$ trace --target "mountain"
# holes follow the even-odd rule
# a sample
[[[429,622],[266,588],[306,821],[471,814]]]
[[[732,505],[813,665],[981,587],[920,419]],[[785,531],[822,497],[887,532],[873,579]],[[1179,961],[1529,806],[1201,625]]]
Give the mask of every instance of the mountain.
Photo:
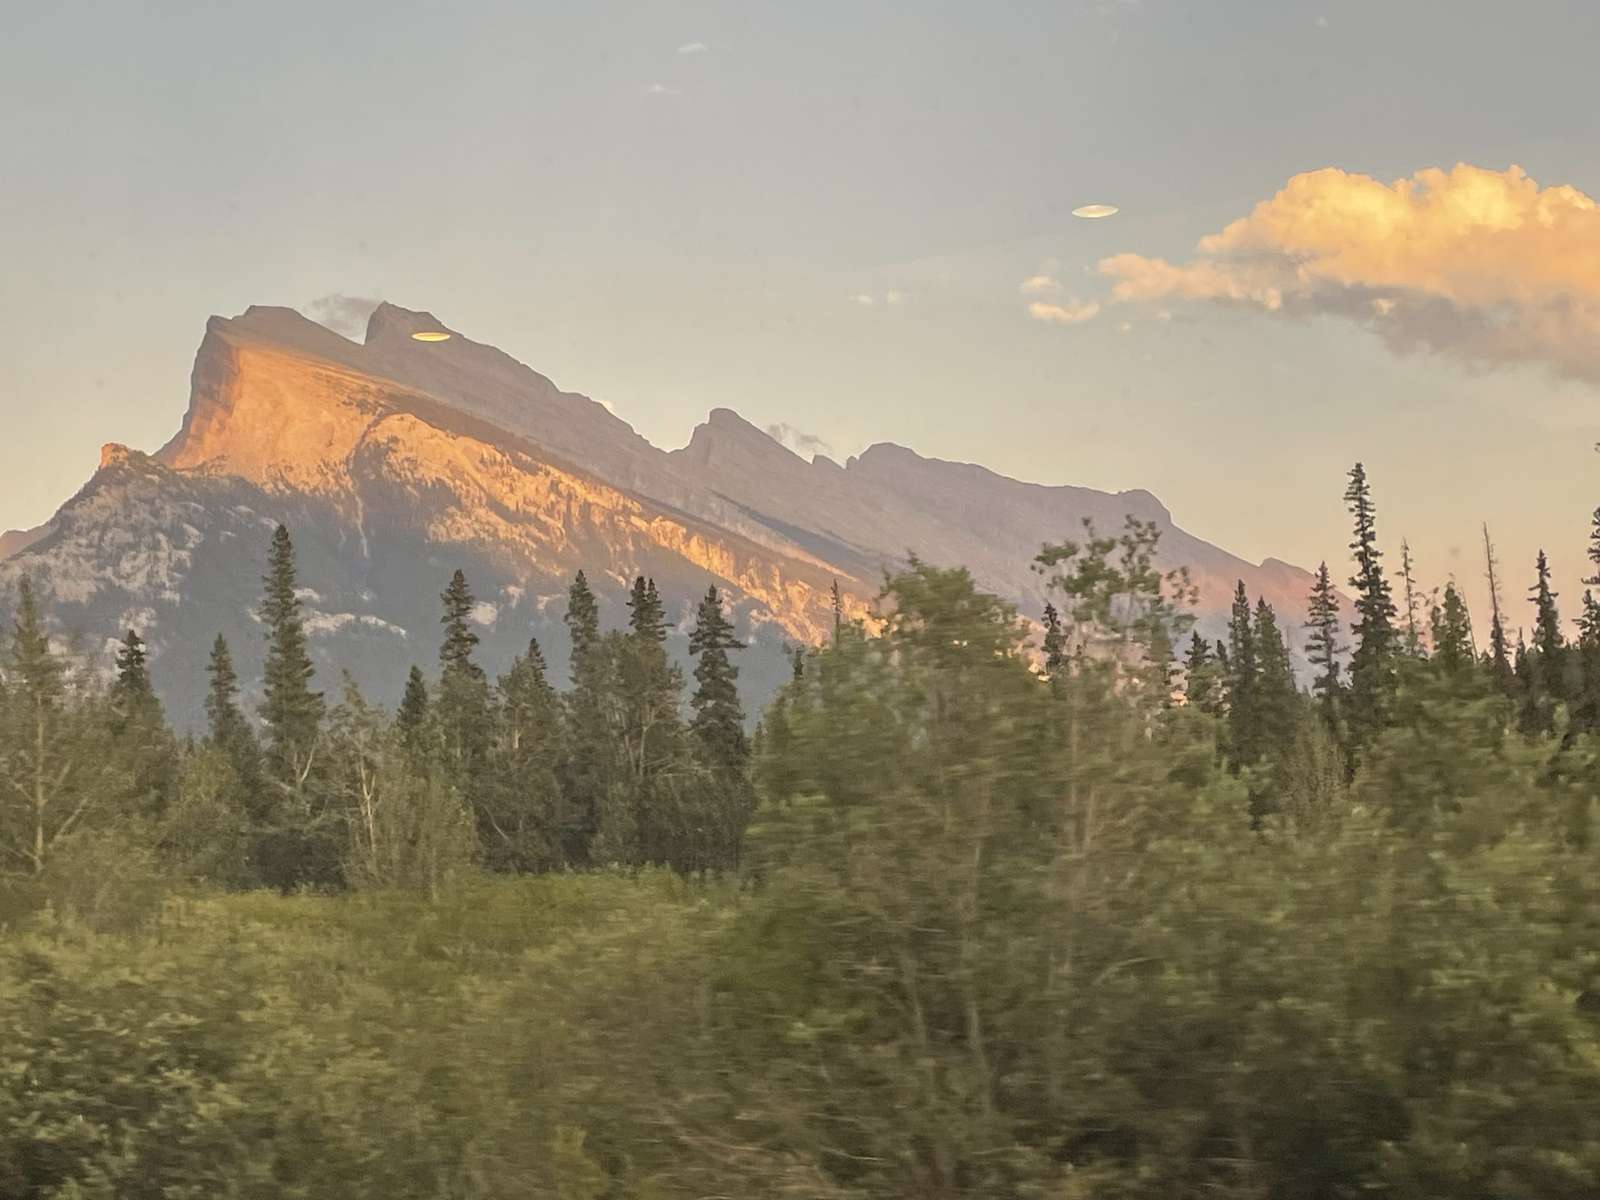
[[[1164,563],[1189,567],[1200,590],[1201,628],[1218,633],[1236,579],[1298,623],[1311,575],[1274,559],[1255,566],[1182,531],[1152,494],[1024,484],[974,465],[927,459],[895,444],[877,444],[843,463],[799,457],[728,409],[715,409],[680,450],[661,451],[601,405],[421,313],[383,303],[371,316],[363,343],[346,339],[286,308],[253,307],[235,319],[211,318],[194,363],[188,408],[178,433],[153,456],[110,444],[91,480],[42,527],[0,537],[0,592],[9,598],[23,573],[33,578],[62,637],[102,669],[121,630],[136,627],[151,645],[153,668],[175,720],[196,724],[205,656],[217,631],[228,636],[245,675],[260,665],[261,631],[253,616],[269,533],[281,520],[293,533],[322,686],[334,690],[345,667],[369,695],[393,703],[412,662],[431,664],[437,652],[438,596],[451,570],[462,567],[477,595],[483,662],[498,671],[536,635],[557,667],[565,662],[564,589],[580,567],[595,586],[607,624],[621,625],[627,588],[636,574],[652,575],[669,604],[679,658],[694,603],[711,582],[724,589],[749,648],[742,658],[745,699],[753,711],[785,676],[784,646],[823,639],[832,622],[830,588],[837,579],[852,613],[865,610],[885,568],[914,551],[926,561],[967,565],[980,583],[1037,617],[1044,599],[1029,563],[1041,544],[1076,535],[1085,516],[1110,533],[1130,512],[1161,527]],[[427,330],[450,333],[442,342],[412,338]]]

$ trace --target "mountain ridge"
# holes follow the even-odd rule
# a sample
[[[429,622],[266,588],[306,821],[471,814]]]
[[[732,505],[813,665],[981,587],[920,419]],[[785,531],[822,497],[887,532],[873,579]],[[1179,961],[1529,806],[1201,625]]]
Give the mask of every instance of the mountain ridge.
[[[928,458],[893,442],[875,443],[843,463],[801,457],[727,407],[713,408],[678,450],[660,450],[599,402],[556,383],[497,348],[473,341],[428,313],[383,303],[370,316],[364,342],[348,339],[287,308],[254,305],[235,318],[211,317],[195,356],[188,405],[176,434],[150,456],[109,443],[91,480],[44,525],[0,538],[0,591],[30,572],[70,626],[108,636],[138,625],[155,661],[180,676],[199,676],[195,650],[220,630],[249,635],[266,524],[288,523],[303,551],[303,582],[336,601],[313,628],[326,672],[353,655],[357,682],[381,700],[394,700],[409,661],[427,661],[439,574],[463,565],[485,604],[484,655],[490,666],[524,648],[529,635],[558,648],[565,581],[584,567],[614,615],[634,574],[650,574],[684,612],[712,582],[725,592],[748,647],[745,691],[752,708],[782,679],[788,644],[821,640],[832,626],[829,590],[837,579],[852,613],[865,611],[882,575],[914,552],[926,561],[969,567],[977,582],[1036,618],[1045,600],[1030,563],[1042,543],[1079,535],[1085,517],[1109,534],[1131,513],[1161,528],[1163,565],[1190,567],[1201,590],[1200,627],[1215,636],[1237,577],[1284,612],[1300,613],[1311,574],[1275,558],[1254,565],[1180,529],[1165,505],[1144,488],[1117,492],[1013,480],[981,465]],[[449,339],[422,343],[412,333],[444,331]],[[170,683],[164,694],[176,705],[184,689]]]

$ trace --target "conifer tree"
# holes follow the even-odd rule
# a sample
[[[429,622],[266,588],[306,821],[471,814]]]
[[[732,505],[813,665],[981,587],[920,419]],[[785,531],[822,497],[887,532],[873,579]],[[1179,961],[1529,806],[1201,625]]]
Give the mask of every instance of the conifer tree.
[[[229,646],[220,632],[214,640],[208,664],[209,683],[205,707],[210,745],[224,756],[232,771],[232,780],[223,799],[227,810],[247,813],[258,821],[266,815],[262,790],[260,745],[238,702],[239,685]]]
[[[546,664],[537,639],[531,639],[526,653],[516,658],[509,671],[498,680],[498,734],[495,787],[489,804],[479,810],[479,833],[490,867],[527,872],[549,870],[561,865],[562,800],[559,782],[563,735],[560,699],[547,679]]]
[[[1238,580],[1232,604],[1227,645],[1228,753],[1231,764],[1236,768],[1258,762],[1261,752],[1259,674],[1251,609],[1243,580]]]
[[[1448,677],[1456,677],[1472,668],[1475,658],[1471,643],[1470,622],[1465,604],[1452,581],[1446,585],[1441,604],[1435,608],[1432,618],[1431,638],[1433,645],[1432,662]]]
[[[443,610],[441,622],[445,630],[440,649],[441,672],[434,726],[439,733],[444,779],[456,789],[461,799],[475,809],[489,801],[489,763],[492,739],[492,699],[485,671],[471,658],[479,639],[469,623],[477,602],[459,568],[440,597]]]
[[[413,664],[410,669],[401,701],[396,714],[396,726],[403,745],[411,752],[421,751],[425,741],[425,733],[430,713],[430,700],[425,679],[420,667]]]
[[[311,689],[314,670],[309,654],[297,584],[293,545],[286,527],[278,525],[272,539],[260,615],[268,642],[263,671],[263,698],[259,708],[266,734],[263,777],[275,795],[264,807],[264,828],[252,852],[265,882],[286,892],[303,885],[331,885],[341,877],[342,830],[336,830],[337,815],[328,807],[326,754],[322,743],[325,706],[322,694]]]
[[[720,592],[713,584],[697,608],[697,618],[689,640],[690,652],[698,658],[694,672],[697,688],[690,702],[695,714],[690,725],[705,761],[720,773],[737,776],[745,770],[750,747],[744,733],[744,715],[737,691],[738,668],[730,661],[729,652],[744,649],[723,611]]]
[[[121,815],[149,818],[159,816],[176,792],[179,753],[150,679],[144,640],[131,628],[125,634],[115,658],[116,676],[109,693],[109,743],[102,786],[115,810]]]
[[[1530,602],[1536,607],[1533,644],[1520,652],[1519,674],[1522,680],[1522,729],[1528,733],[1550,733],[1554,727],[1556,707],[1565,699],[1565,668],[1566,650],[1556,603],[1557,595],[1550,587],[1550,573],[1546,553],[1541,548],[1536,557],[1536,582],[1530,589]]]
[[[1043,623],[1045,631],[1043,642],[1044,664],[1046,673],[1053,678],[1058,675],[1066,663],[1066,636],[1060,614],[1053,604],[1047,601],[1043,611]]]
[[[841,630],[843,623],[843,608],[842,595],[836,578],[831,581],[830,593],[834,632],[836,638]]]
[[[1404,641],[1404,653],[1411,657],[1423,657],[1425,652],[1421,626],[1420,605],[1414,577],[1413,563],[1407,539],[1401,538],[1402,564],[1400,574],[1403,584],[1403,596],[1406,623]]]
[[[1317,673],[1311,686],[1320,710],[1331,731],[1337,731],[1342,690],[1341,673],[1341,656],[1345,648],[1340,642],[1340,598],[1332,584],[1329,570],[1325,561],[1320,563],[1309,599],[1306,627],[1310,632],[1307,641],[1307,655]]]
[[[1196,630],[1192,635],[1185,665],[1185,697],[1188,703],[1198,710],[1214,716],[1221,712],[1222,684],[1218,662],[1212,654],[1210,644]]]
[[[322,694],[311,689],[314,673],[303,624],[301,602],[297,594],[294,552],[288,529],[280,524],[273,535],[260,615],[265,628],[268,646],[263,673],[264,696],[259,709],[267,732],[268,775],[281,792],[300,792],[308,783],[315,767],[324,703]]]
[[[63,668],[51,648],[41,612],[28,576],[19,580],[14,621],[4,676],[7,687],[6,722],[0,747],[7,769],[6,786],[17,808],[0,821],[0,841],[6,854],[3,865],[43,872],[58,841],[89,816],[99,797],[95,788],[82,786],[88,770],[79,746],[73,744]]]
[[[1354,606],[1357,617],[1353,629],[1356,643],[1350,666],[1349,722],[1352,742],[1359,749],[1382,729],[1395,685],[1396,636],[1393,622],[1395,615],[1389,584],[1381,565],[1382,552],[1377,547],[1375,512],[1364,467],[1359,461],[1351,470],[1345,498],[1354,521],[1354,539],[1350,545],[1357,569],[1350,581],[1356,593]]]
[[[459,670],[479,679],[483,679],[483,671],[471,658],[473,650],[479,643],[479,636],[471,629],[470,620],[476,601],[468,586],[462,571],[457,569],[453,574],[445,592],[440,596],[444,609],[441,623],[446,627],[440,650],[440,661],[444,671]]]
[[[802,679],[805,673],[806,652],[803,646],[797,645],[791,648],[790,656],[791,664],[791,681],[796,682]]]
[[[1486,522],[1483,529],[1487,581],[1491,606],[1491,626],[1487,651],[1490,673],[1498,690],[1509,696],[1514,690],[1514,671],[1503,616],[1497,572],[1498,564]]]
[[[591,860],[591,847],[603,807],[611,803],[616,771],[617,747],[608,718],[607,701],[612,673],[600,634],[598,604],[583,571],[579,570],[570,586],[565,621],[572,646],[570,664],[571,689],[566,696],[566,754],[561,771],[562,821],[560,836],[562,860],[573,865],[587,865]]]

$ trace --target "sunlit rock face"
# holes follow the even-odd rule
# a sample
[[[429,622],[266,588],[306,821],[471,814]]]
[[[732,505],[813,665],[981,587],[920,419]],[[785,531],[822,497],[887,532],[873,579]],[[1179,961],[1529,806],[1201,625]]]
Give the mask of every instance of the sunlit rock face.
[[[228,636],[246,680],[259,670],[263,636],[253,616],[270,531],[280,520],[292,529],[322,687],[335,691],[344,668],[370,696],[393,703],[411,663],[431,664],[438,651],[438,595],[452,570],[463,569],[481,602],[477,611],[485,667],[496,674],[537,635],[559,676],[566,660],[565,587],[580,567],[595,585],[608,626],[624,624],[626,588],[638,573],[652,576],[666,599],[680,658],[695,602],[713,582],[726,593],[749,648],[742,657],[747,704],[754,712],[786,674],[785,647],[820,641],[831,627],[830,586],[837,579],[852,612],[863,611],[882,577],[910,549],[929,562],[967,565],[980,583],[1037,616],[1044,600],[1029,563],[1042,542],[1075,536],[1084,516],[1113,531],[1128,513],[1159,523],[1167,563],[1190,566],[1202,591],[1203,626],[1215,632],[1238,577],[1298,623],[1311,577],[1283,563],[1249,564],[1179,530],[1153,495],[1022,484],[975,466],[926,459],[896,445],[876,445],[844,464],[800,458],[726,408],[714,411],[680,451],[662,452],[604,407],[422,313],[381,305],[359,344],[285,309],[254,307],[236,319],[211,318],[195,361],[188,409],[178,434],[154,456],[108,445],[95,476],[42,527],[0,538],[0,609],[25,572],[50,606],[57,633],[92,670],[108,666],[107,641],[131,625],[150,642],[156,680],[179,722],[198,722],[205,655],[216,632]],[[417,341],[416,332],[449,332],[445,341]]]

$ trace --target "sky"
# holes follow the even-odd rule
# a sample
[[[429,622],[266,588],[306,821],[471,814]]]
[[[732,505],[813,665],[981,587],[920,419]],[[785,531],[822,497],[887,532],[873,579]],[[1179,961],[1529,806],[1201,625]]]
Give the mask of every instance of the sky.
[[[1152,490],[1185,528],[1240,555],[1348,570],[1344,472],[1366,463],[1391,564],[1407,538],[1425,588],[1455,576],[1481,610],[1481,523],[1491,524],[1518,624],[1536,550],[1547,548],[1568,616],[1576,610],[1589,516],[1600,500],[1600,126],[1591,86],[1600,7],[1589,1],[1057,0],[1053,3],[473,3],[74,3],[8,9],[0,53],[0,422],[0,528],[37,525],[88,478],[108,440],[153,451],[177,429],[206,316],[283,303],[338,326],[382,298],[422,310],[601,401],[667,449],[720,405],[839,460],[881,440],[1038,482]],[[1120,209],[1100,221],[1070,215],[1096,202]]]

